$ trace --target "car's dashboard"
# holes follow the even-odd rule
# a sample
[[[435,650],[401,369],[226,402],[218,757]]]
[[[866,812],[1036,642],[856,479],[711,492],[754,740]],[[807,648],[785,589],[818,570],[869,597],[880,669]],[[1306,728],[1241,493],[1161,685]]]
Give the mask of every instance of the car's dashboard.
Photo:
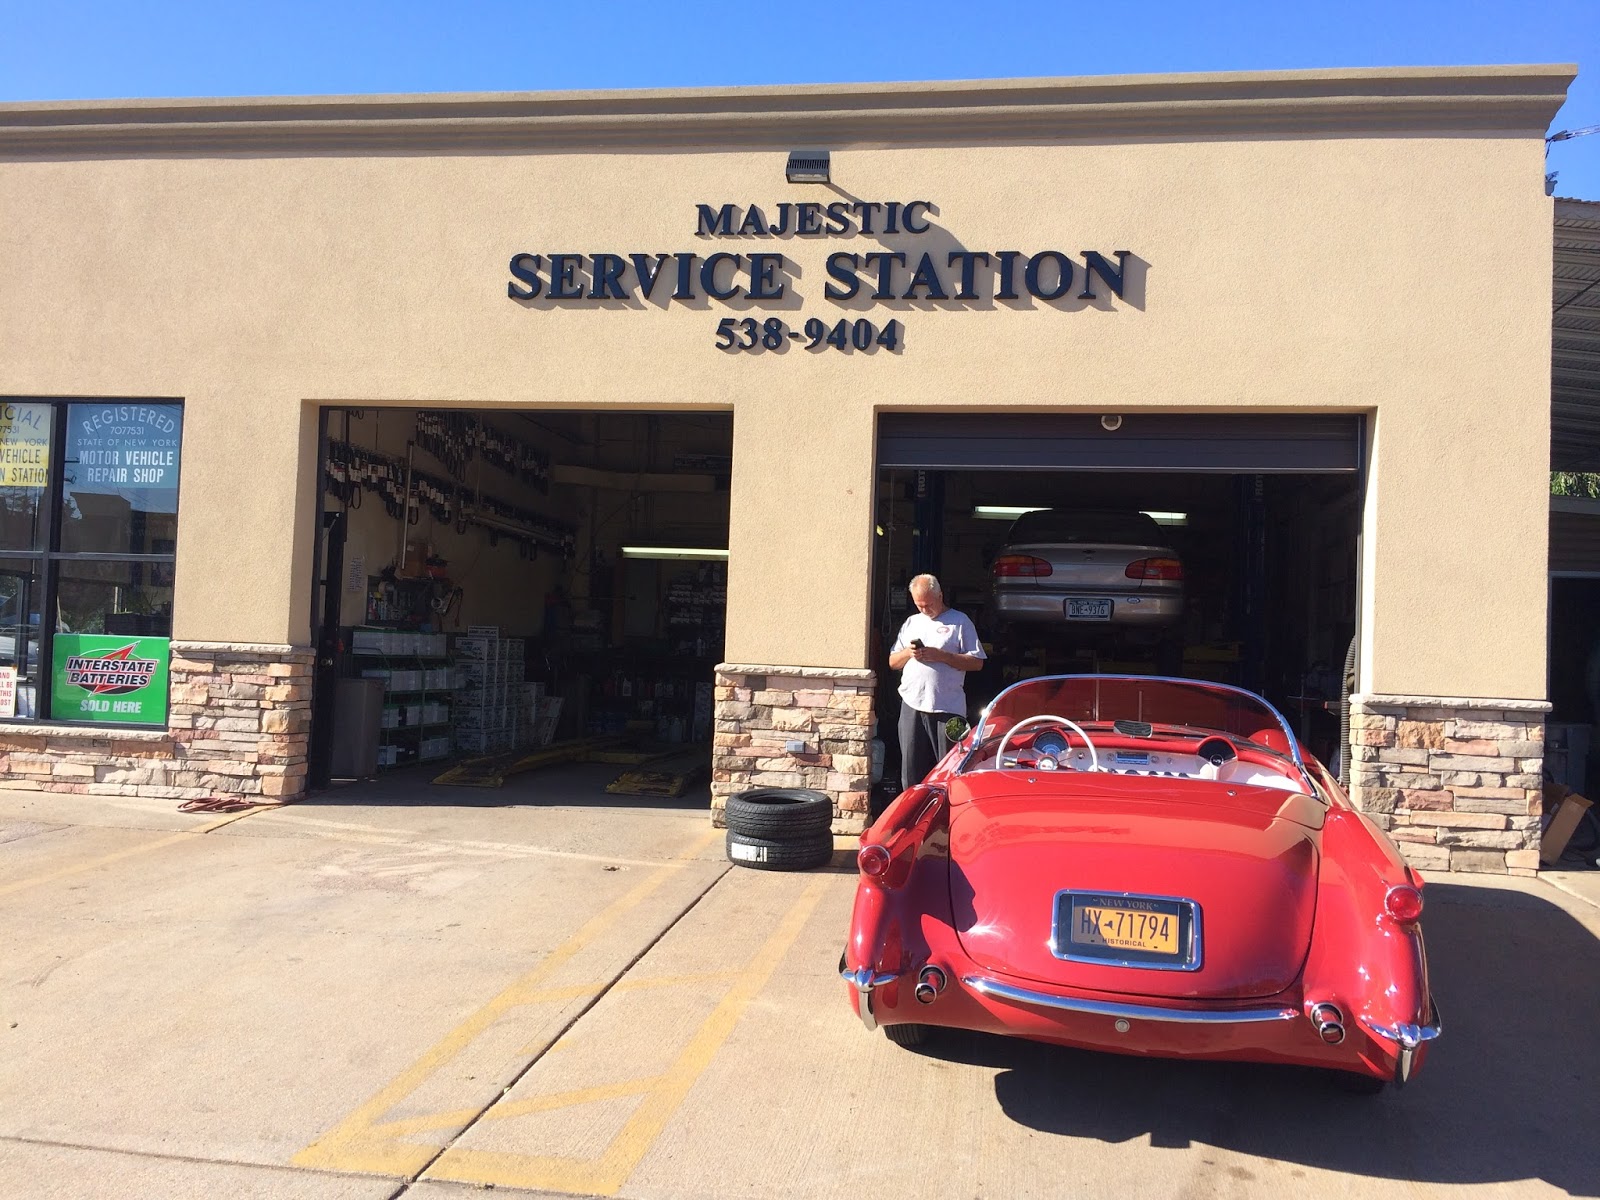
[[[1189,744],[1177,747],[1170,738],[1163,744],[1141,744],[1114,734],[1094,737],[1095,755],[1082,745],[1081,740],[1055,727],[1045,727],[1007,749],[1002,763],[975,761],[969,768],[981,769],[1101,772],[1111,774],[1211,781],[1243,785],[1272,787],[1299,793],[1307,791],[1304,784],[1266,760],[1274,757],[1258,750],[1241,748],[1226,738],[1212,737],[1183,740]]]

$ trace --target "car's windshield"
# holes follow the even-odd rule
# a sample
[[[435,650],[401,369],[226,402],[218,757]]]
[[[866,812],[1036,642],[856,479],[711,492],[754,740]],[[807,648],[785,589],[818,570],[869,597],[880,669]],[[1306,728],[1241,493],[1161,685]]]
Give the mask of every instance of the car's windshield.
[[[1139,512],[1041,510],[1023,514],[1012,526],[1007,538],[1007,544],[1045,543],[1060,544],[1111,544],[1162,545],[1165,541],[1156,522],[1146,514]]]
[[[983,714],[962,768],[968,770],[993,765],[1000,739],[1028,717],[1058,716],[1084,726],[1089,732],[1131,738],[1220,735],[1283,760],[1284,767],[1304,779],[1304,764],[1292,730],[1273,706],[1251,693],[1225,685],[1167,678],[1112,675],[1047,676],[1020,682],[998,695]],[[1039,721],[1029,728],[1044,727]]]

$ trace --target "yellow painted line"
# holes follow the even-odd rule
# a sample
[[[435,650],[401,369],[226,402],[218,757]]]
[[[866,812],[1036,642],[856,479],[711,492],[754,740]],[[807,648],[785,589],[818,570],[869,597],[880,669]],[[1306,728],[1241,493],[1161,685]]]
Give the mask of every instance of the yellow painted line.
[[[416,1061],[333,1129],[290,1159],[293,1165],[333,1170],[413,1176],[435,1156],[437,1146],[408,1144],[378,1132],[378,1121],[509,1011],[528,1002],[527,997],[538,993],[544,980],[617,922],[682,869],[682,861],[694,858],[722,834],[714,829],[687,848],[677,861],[667,862],[594,917],[539,964],[461,1022]]]
[[[625,978],[610,987],[611,994],[724,981],[736,977],[739,971],[726,971],[637,979]],[[544,989],[527,995],[523,1002],[529,1004],[569,1000],[597,994],[606,989],[605,982],[560,988]],[[568,1048],[569,1040],[564,1038],[549,1046],[546,1052],[551,1053]],[[541,1044],[535,1041],[522,1048],[521,1053],[533,1053]]]
[[[732,970],[694,974],[636,979],[623,979],[612,990],[619,992],[623,992],[689,985],[708,982],[719,982],[738,977],[740,972]]]
[[[587,1161],[549,1156],[527,1156],[503,1152],[451,1147],[428,1171],[426,1177],[478,1184],[615,1196],[645,1156],[734,1029],[748,1004],[761,992],[810,919],[829,882],[821,876],[810,883],[716,1007],[617,1134],[600,1159]]]
[[[101,868],[126,859],[158,850],[207,833],[265,809],[253,808],[195,828],[178,832],[165,837],[133,846],[50,872],[0,885],[0,896],[8,895],[33,887]]]
[[[660,1082],[661,1077],[651,1077],[538,1096],[512,1101],[499,1101],[479,1117],[480,1109],[476,1107],[414,1118],[383,1122],[373,1127],[373,1132],[393,1137],[401,1137],[434,1130],[456,1128],[476,1118],[486,1121],[503,1120],[538,1112],[551,1111],[583,1104],[642,1094],[651,1090]]]

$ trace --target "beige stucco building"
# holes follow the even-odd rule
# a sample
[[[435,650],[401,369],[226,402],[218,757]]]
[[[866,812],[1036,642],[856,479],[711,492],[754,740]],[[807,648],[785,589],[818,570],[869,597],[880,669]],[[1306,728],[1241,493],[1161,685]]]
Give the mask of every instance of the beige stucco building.
[[[169,713],[121,728],[51,718],[54,685],[17,663],[32,709],[0,732],[0,773],[11,787],[293,797],[305,791],[326,510],[326,411],[546,416],[558,460],[610,413],[711,414],[732,425],[726,490],[726,632],[716,684],[714,794],[778,776],[831,790],[844,827],[864,809],[886,599],[888,481],[925,466],[982,481],[1056,470],[1119,482],[1221,470],[1237,478],[1342,471],[1347,518],[1298,500],[1265,544],[1311,541],[1326,526],[1352,562],[1343,630],[1316,658],[1356,637],[1353,791],[1425,867],[1533,870],[1545,698],[1552,201],[1543,193],[1543,137],[1574,69],[1531,66],[608,93],[0,105],[0,397],[53,413],[53,462],[72,453],[75,423],[96,404],[181,406],[181,477],[167,543],[113,538],[133,587],[171,569],[161,620],[117,632],[171,637]],[[74,561],[52,538],[92,510],[25,482],[2,490],[57,513],[0,547],[29,586],[59,599]],[[547,554],[529,586],[468,589],[483,623],[538,626],[560,566]],[[13,656],[45,655],[36,603],[21,602]],[[788,181],[789,152],[828,149],[827,182]],[[558,470],[544,510],[585,528]],[[1031,445],[1068,447],[1060,463],[1011,458]],[[1007,445],[990,445],[970,421],[992,415]],[[1265,591],[1280,598],[1297,571],[1286,566]]]

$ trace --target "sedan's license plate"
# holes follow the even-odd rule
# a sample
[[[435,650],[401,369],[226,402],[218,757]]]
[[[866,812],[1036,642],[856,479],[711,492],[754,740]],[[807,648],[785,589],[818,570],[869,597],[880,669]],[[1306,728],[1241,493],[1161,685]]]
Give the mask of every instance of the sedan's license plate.
[[[1065,604],[1065,614],[1068,619],[1095,620],[1110,620],[1112,616],[1113,603],[1112,599],[1100,599],[1066,599]]]

